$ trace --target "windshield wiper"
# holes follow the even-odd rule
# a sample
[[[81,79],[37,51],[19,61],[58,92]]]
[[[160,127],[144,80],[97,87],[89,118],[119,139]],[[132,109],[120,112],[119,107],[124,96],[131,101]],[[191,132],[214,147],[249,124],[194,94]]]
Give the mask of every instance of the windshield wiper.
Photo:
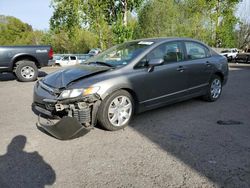
[[[105,62],[95,61],[94,62],[90,62],[86,64],[93,64],[105,66],[111,67],[115,67],[114,66]]]

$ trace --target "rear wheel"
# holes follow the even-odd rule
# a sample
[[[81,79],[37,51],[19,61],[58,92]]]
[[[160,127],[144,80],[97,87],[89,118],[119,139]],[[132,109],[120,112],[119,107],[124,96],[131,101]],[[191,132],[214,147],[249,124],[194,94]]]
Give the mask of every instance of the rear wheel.
[[[247,57],[246,59],[246,63],[247,65],[249,61],[249,57]]]
[[[134,102],[132,96],[127,91],[123,90],[118,90],[107,97],[103,100],[100,106],[98,113],[98,121],[102,126],[103,127],[108,130],[113,131],[121,129],[127,126],[129,123],[132,117],[134,109]]]
[[[222,90],[222,85],[221,78],[219,76],[215,75],[214,75],[210,81],[208,90],[205,96],[202,97],[207,101],[211,102],[215,101],[220,97]]]
[[[16,64],[16,66],[14,72],[18,80],[24,82],[35,81],[37,78],[38,74],[38,70],[36,64],[32,61],[26,60],[22,60],[24,61],[18,61]]]

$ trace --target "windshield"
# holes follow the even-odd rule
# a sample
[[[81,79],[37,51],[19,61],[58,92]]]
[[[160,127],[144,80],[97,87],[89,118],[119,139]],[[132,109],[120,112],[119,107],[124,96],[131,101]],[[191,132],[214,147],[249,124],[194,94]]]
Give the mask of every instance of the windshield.
[[[69,56],[65,56],[61,59],[64,60],[69,60]]]
[[[117,67],[124,66],[128,64],[143,51],[150,46],[154,42],[141,42],[138,41],[134,42],[130,42],[124,43],[120,45],[115,46],[92,58],[86,61],[86,63],[101,63],[109,65],[113,67]]]

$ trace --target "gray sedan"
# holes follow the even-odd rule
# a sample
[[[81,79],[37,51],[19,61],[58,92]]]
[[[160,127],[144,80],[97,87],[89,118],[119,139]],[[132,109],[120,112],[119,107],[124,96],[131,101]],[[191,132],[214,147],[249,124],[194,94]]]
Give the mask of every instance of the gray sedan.
[[[133,114],[141,112],[188,99],[201,96],[207,101],[214,102],[220,97],[222,90],[222,86],[227,82],[228,74],[228,66],[226,58],[218,54],[209,47],[197,40],[182,38],[155,38],[131,41],[113,47],[96,56],[89,59],[83,64],[62,69],[47,76],[35,84],[33,110],[41,116],[46,118],[48,122],[44,124],[40,120],[38,125],[54,136],[60,139],[64,139],[75,136],[80,130],[88,130],[98,123],[106,129],[112,131],[121,129],[127,126],[131,119]],[[56,123],[52,123],[51,119],[59,119],[60,121]]]

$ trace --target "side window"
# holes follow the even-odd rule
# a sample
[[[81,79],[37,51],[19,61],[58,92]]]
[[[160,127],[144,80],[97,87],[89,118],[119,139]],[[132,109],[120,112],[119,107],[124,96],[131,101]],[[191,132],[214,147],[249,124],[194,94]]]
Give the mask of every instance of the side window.
[[[160,44],[162,45],[158,46],[146,55],[135,67],[136,68],[142,68],[147,67],[149,61],[153,59],[162,59],[164,60],[164,64],[169,63],[183,61],[184,59],[184,52],[182,47],[181,42],[167,42],[169,43]]]
[[[70,56],[71,61],[72,60],[76,60],[76,57],[74,56]]]
[[[69,60],[69,56],[64,56],[62,60],[68,61]]]
[[[146,57],[145,57],[141,60],[140,61],[135,67],[136,69],[139,68],[144,68],[148,66],[148,61]]]
[[[176,62],[183,61],[184,59],[184,55],[182,47],[180,42],[170,42],[161,45],[157,47],[147,55],[148,60],[155,59],[164,59],[164,63]]]
[[[204,46],[198,43],[192,42],[185,42],[187,52],[187,56],[189,60],[200,59],[205,58],[209,56],[209,52],[207,48]]]

